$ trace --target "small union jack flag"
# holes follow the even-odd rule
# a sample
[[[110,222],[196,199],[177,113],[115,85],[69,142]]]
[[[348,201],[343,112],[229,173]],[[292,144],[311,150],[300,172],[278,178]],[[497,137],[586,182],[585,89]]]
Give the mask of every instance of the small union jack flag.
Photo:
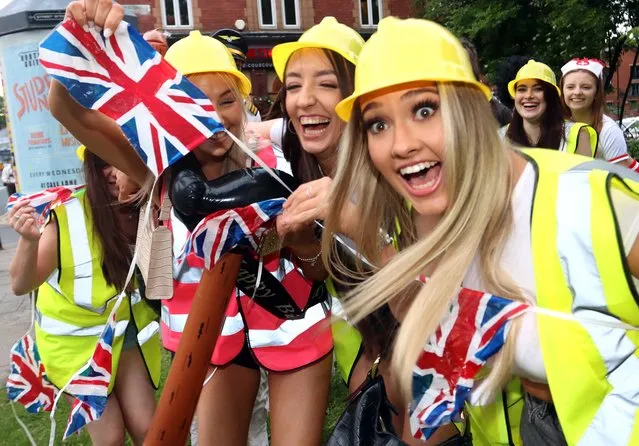
[[[49,188],[36,193],[27,195],[19,193],[15,193],[10,196],[6,205],[6,211],[10,210],[18,201],[27,200],[30,202],[30,206],[34,207],[37,214],[41,215],[41,221],[44,221],[49,214],[52,208],[58,204],[66,201],[76,192],[84,187],[83,185],[79,186],[65,186]]]
[[[57,392],[55,386],[48,381],[44,367],[41,361],[35,344],[31,336],[27,334],[14,345],[10,352],[10,368],[11,372],[8,378],[7,385],[8,396],[9,400],[22,404],[29,413],[47,412],[52,410],[53,405]]]
[[[413,397],[410,409],[410,418],[411,430],[415,438],[427,440],[438,427],[450,423],[461,411],[473,388],[475,376],[489,358],[498,352],[504,344],[509,326],[508,322],[529,309],[530,305],[467,289],[462,289],[454,300],[436,332],[427,342],[413,372]]]
[[[208,270],[226,253],[237,246],[245,246],[257,250],[260,238],[268,227],[271,220],[281,213],[285,198],[278,198],[261,201],[244,207],[218,211],[206,217],[197,225],[186,244],[181,255],[182,259],[191,252],[205,260],[205,265]]]
[[[122,22],[112,36],[107,39],[93,28],[87,33],[74,20],[66,20],[57,26],[53,31],[40,45],[40,62],[50,76],[61,82],[69,92],[82,106],[100,111],[117,122],[132,145],[152,172],[157,176],[166,168],[216,133],[224,130],[209,99],[167,62],[127,23]]]
[[[74,400],[64,435],[65,439],[77,432],[87,424],[98,419],[102,414],[107,403],[109,385],[112,374],[112,348],[115,335],[116,321],[116,314],[120,299],[120,297],[110,315],[92,357],[83,368],[78,371],[67,385],[64,390],[74,396]]]

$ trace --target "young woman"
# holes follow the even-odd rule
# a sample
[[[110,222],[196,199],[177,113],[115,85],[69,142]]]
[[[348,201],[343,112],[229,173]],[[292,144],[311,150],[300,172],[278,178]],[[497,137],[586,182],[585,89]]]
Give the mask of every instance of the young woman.
[[[36,222],[35,210],[25,201],[16,203],[9,213],[10,224],[21,236],[10,269],[13,293],[20,296],[38,288],[36,327],[36,343],[48,377],[60,390],[92,355],[105,323],[124,284],[131,261],[137,226],[137,208],[117,204],[116,170],[90,152],[84,152],[84,168],[86,187],[69,200],[54,208],[42,234]],[[137,446],[143,443],[155,406],[154,388],[159,385],[161,353],[157,315],[130,285],[128,296],[118,308],[116,334],[113,343],[113,366],[107,405],[101,417],[86,427],[94,445],[123,445],[127,431]]]
[[[330,364],[328,357],[332,347],[329,335],[321,332],[321,322],[327,316],[320,302],[309,308],[304,319],[287,321],[275,317],[238,290],[237,297],[231,300],[222,334],[213,354],[212,365],[218,366],[213,379],[203,390],[198,408],[198,444],[237,444],[246,442],[250,418],[260,379],[259,367],[267,369],[269,382],[272,440],[274,444],[296,444],[303,438],[313,444],[319,444],[325,411]],[[232,58],[223,44],[217,40],[194,33],[169,48],[166,58],[210,97],[225,127],[241,138],[244,121],[243,99],[250,91],[250,82],[235,66]],[[246,159],[227,135],[208,141],[181,160],[171,169],[172,183],[169,189],[175,212],[192,230],[191,221],[200,220],[205,215],[192,215],[179,204],[177,185],[184,171],[194,171],[207,181],[222,177],[224,173],[246,166]],[[176,272],[175,298],[165,303],[165,324],[163,330],[165,346],[171,350],[176,349],[197,278],[201,271],[196,258],[190,258]],[[313,284],[301,275],[302,268],[308,277],[313,275],[313,265],[306,265],[301,259],[309,257],[309,249],[298,243],[285,241],[283,247],[294,256],[290,260],[285,252],[267,255],[264,259],[265,270],[277,275],[281,267],[285,273],[284,289],[301,301],[308,300]],[[258,156],[271,159],[271,166],[283,170],[289,168],[281,156],[277,163],[277,153],[269,148],[258,152]],[[301,409],[304,421],[292,429],[288,421]],[[172,219],[174,237],[184,232],[184,226]],[[193,54],[201,54],[205,49],[211,58],[201,62],[193,59]],[[295,392],[295,398],[291,389],[305,389]]]
[[[521,434],[524,444],[632,444],[636,441],[639,385],[634,377],[639,365],[632,326],[639,327],[639,307],[636,300],[639,271],[639,179],[632,171],[547,150],[513,151],[500,141],[488,104],[489,91],[474,79],[467,56],[457,39],[440,25],[423,20],[386,18],[379,23],[378,30],[364,46],[357,69],[355,93],[336,106],[338,115],[349,122],[332,190],[323,246],[328,265],[334,265],[329,234],[340,231],[340,213],[356,199],[359,221],[367,222],[351,234],[365,256],[379,266],[386,237],[380,237],[379,228],[393,235],[401,252],[346,299],[347,312],[357,320],[387,303],[401,324],[393,350],[393,369],[402,387],[405,405],[421,400],[420,386],[412,387],[414,365],[461,285],[532,304],[583,320],[578,322],[528,312],[512,325],[505,345],[481,387],[488,393],[473,393],[473,401],[499,389],[512,373],[522,377],[525,403]],[[500,400],[493,409],[474,417],[473,441],[482,444],[510,444],[520,436],[497,425],[498,408],[511,404]],[[422,273],[430,279],[412,299],[400,293]],[[423,58],[405,58],[405,54],[424,54]],[[410,441],[408,427],[403,438]],[[426,54],[422,42],[429,42]]]
[[[515,103],[515,109],[512,121],[509,126],[502,128],[503,133],[515,146],[548,148],[570,153],[577,153],[585,156],[594,157],[597,145],[597,134],[592,127],[564,120],[559,88],[556,84],[555,74],[548,66],[542,63],[531,60],[520,69],[515,77],[508,85],[508,90]]]
[[[202,391],[198,406],[198,444],[246,444],[248,428],[262,367],[269,370],[271,425],[271,440],[274,445],[320,444],[330,376],[332,341],[326,328],[325,294],[321,283],[312,283],[319,266],[312,259],[317,249],[288,237],[277,250],[263,257],[262,283],[275,281],[275,291],[289,294],[301,307],[310,306],[302,319],[290,320],[280,319],[250,299],[239,280],[228,307],[222,333],[212,357],[210,373],[216,373]],[[194,32],[169,48],[166,59],[186,76],[210,98],[223,125],[235,136],[242,138],[245,113],[243,99],[250,93],[251,83],[237,68],[231,55],[221,42]],[[200,214],[200,207],[179,198],[192,186],[216,191],[212,181],[225,181],[227,173],[245,174],[236,170],[248,166],[245,157],[230,137],[223,132],[206,141],[172,167],[164,180],[173,204],[171,224],[175,248],[180,249],[194,227],[205,215]],[[54,115],[81,139],[113,140],[118,153],[110,155],[139,182],[144,182],[147,175],[146,167],[133,160],[122,161],[132,152],[113,122],[70,101],[67,93],[54,83],[51,88],[50,99]],[[162,341],[169,350],[176,350],[203,267],[203,262],[191,254],[174,269],[174,297],[162,303]],[[272,168],[287,169],[288,163],[270,147],[258,153]],[[71,10],[73,16],[82,25],[88,10]],[[249,255],[244,260],[258,264],[258,260]],[[118,21],[113,19],[110,26],[117,27]]]
[[[639,172],[639,164],[628,155],[627,146],[623,133],[614,120],[604,114],[604,96],[602,74],[605,64],[595,59],[574,59],[562,66],[562,77],[560,81],[560,87],[562,91],[562,98],[566,116],[573,121],[585,123],[595,128],[599,134],[598,157],[613,163],[618,163]]]
[[[279,234],[285,238],[294,233],[315,250],[312,259],[326,278],[323,265],[319,260],[321,253],[320,245],[315,235],[317,231],[316,221],[327,219],[328,195],[336,169],[339,143],[344,130],[344,125],[335,112],[336,104],[353,92],[355,67],[364,42],[359,33],[327,16],[322,22],[304,33],[299,41],[276,46],[273,50],[273,60],[276,72],[283,84],[278,100],[283,118],[271,122],[272,128],[263,125],[255,131],[280,143],[287,158],[291,163],[294,176],[303,184],[289,197],[277,221]],[[376,357],[363,355],[360,335],[354,327],[342,320],[337,320],[332,327],[336,363],[339,372],[351,391],[357,390]],[[350,217],[349,212],[343,212],[341,220],[343,227],[357,226],[357,222]],[[332,281],[326,284],[334,298],[339,294]],[[368,320],[359,325],[358,329],[367,329],[373,325]],[[338,312],[340,307],[337,299],[333,299],[333,310]],[[387,364],[383,363],[382,368],[385,373]]]
[[[294,177],[304,185],[294,192],[287,201],[283,215],[278,220],[278,229],[283,237],[290,232],[304,233],[316,244],[315,259],[319,259],[319,242],[315,238],[315,221],[326,218],[326,198],[335,170],[339,143],[344,127],[334,110],[336,104],[352,92],[354,81],[354,71],[358,55],[364,42],[357,32],[338,22],[332,17],[325,17],[321,22],[304,33],[297,42],[281,44],[273,48],[273,61],[276,72],[283,83],[278,100],[282,107],[283,123],[282,148],[286,158],[290,161]]]

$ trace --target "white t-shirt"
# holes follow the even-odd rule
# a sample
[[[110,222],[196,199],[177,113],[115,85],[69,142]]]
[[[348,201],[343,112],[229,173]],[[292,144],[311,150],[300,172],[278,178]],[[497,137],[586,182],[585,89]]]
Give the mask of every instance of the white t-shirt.
[[[599,143],[597,153],[597,157],[609,161],[613,161],[620,157],[628,156],[627,144],[622,131],[615,121],[606,115],[604,115],[602,129],[599,135]]]
[[[502,269],[517,283],[528,303],[536,304],[536,291],[531,240],[531,214],[536,176],[532,165],[528,163],[513,192],[512,200],[513,218],[513,229],[506,243],[500,262]],[[513,374],[539,382],[548,382],[544,365],[538,331],[536,314],[532,312],[524,313],[519,333],[516,341]],[[623,193],[613,189],[611,194],[613,204],[621,232],[626,256],[639,234],[639,202]],[[481,279],[479,259],[477,256],[473,261],[463,282],[464,287],[481,290],[486,289]],[[635,288],[639,290],[639,280],[634,279]],[[473,395],[476,401],[481,400],[481,395]]]
[[[270,139],[272,143],[280,147],[282,146],[283,133],[283,129],[284,121],[282,117],[278,119],[274,120],[273,124],[270,130]]]
[[[4,183],[15,183],[15,178],[12,165],[9,163],[7,164],[6,164],[2,171],[1,177],[1,181]]]

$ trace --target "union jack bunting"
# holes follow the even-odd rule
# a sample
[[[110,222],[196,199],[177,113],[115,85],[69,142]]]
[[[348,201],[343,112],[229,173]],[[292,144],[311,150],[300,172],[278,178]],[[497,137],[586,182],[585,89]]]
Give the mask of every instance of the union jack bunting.
[[[83,185],[80,186],[65,186],[49,188],[36,193],[27,195],[19,193],[15,193],[10,196],[6,205],[6,211],[10,210],[15,204],[17,202],[23,200],[30,200],[30,206],[34,207],[37,214],[41,215],[41,221],[44,221],[54,206],[67,200],[76,192],[84,187]]]
[[[92,356],[85,366],[76,373],[66,387],[65,391],[75,396],[64,435],[64,440],[87,424],[98,419],[102,414],[107,402],[109,385],[112,373],[112,347],[115,335],[116,321],[116,312],[120,302],[118,302],[110,314],[106,325]]]
[[[428,439],[437,428],[454,420],[460,413],[473,388],[475,376],[489,358],[498,352],[504,344],[509,326],[508,322],[530,308],[528,304],[513,301],[481,292],[462,288],[458,295],[454,300],[436,332],[427,342],[413,372],[412,388],[413,396],[410,408],[410,421],[412,434],[418,439]]]
[[[210,101],[202,92],[179,73],[154,50],[134,29],[123,21],[112,36],[106,39],[93,28],[87,33],[74,20],[66,20],[57,26],[53,31],[40,45],[40,62],[50,76],[61,82],[69,92],[82,106],[100,111],[118,123],[129,141],[152,172],[157,176],[167,167],[217,132],[224,130]]]
[[[284,198],[277,198],[254,203],[245,207],[219,211],[204,218],[195,228],[182,253],[182,258],[192,252],[198,257],[204,259],[206,268],[210,269],[215,265],[222,255],[237,246],[245,246],[257,250],[260,238],[269,225],[269,221],[281,213]]]
[[[22,404],[29,413],[47,412],[52,410],[57,391],[56,387],[48,381],[44,367],[41,361],[35,344],[31,336],[27,334],[14,345],[10,352],[10,373],[7,383],[8,400]]]

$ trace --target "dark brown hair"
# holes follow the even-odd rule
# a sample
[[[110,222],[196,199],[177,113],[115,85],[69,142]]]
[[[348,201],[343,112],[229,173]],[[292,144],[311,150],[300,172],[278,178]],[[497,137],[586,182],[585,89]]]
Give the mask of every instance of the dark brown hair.
[[[323,177],[317,158],[303,149],[297,134],[291,131],[291,127],[290,118],[286,110],[286,87],[283,85],[278,94],[277,101],[280,105],[281,113],[284,120],[283,123],[282,150],[286,159],[290,162],[293,175],[300,183],[308,182]],[[337,53],[330,50],[322,49],[336,74],[341,96],[345,98],[353,93],[354,87],[354,80],[355,66]],[[336,115],[335,119],[339,119]]]
[[[555,87],[547,82],[540,81],[543,91],[546,109],[542,117],[540,125],[541,129],[539,141],[535,144],[529,139],[525,131],[522,117],[514,108],[512,120],[508,128],[506,135],[511,142],[517,145],[525,147],[539,147],[559,150],[564,136],[564,118],[562,106],[562,102]]]
[[[94,231],[94,236],[100,243],[102,247],[102,270],[107,284],[114,286],[119,292],[123,289],[128,271],[132,260],[132,253],[130,247],[135,241],[127,237],[120,223],[118,213],[123,210],[123,206],[111,197],[103,172],[109,166],[100,158],[88,150],[85,150],[84,159],[84,171],[86,186],[86,195],[92,216],[93,226],[87,230]],[[132,211],[136,210],[132,205],[126,205]]]
[[[480,66],[479,57],[475,46],[469,39],[465,38],[461,38],[460,41],[462,45],[466,51],[470,60],[474,76],[478,82],[486,83],[486,80],[483,74]]]
[[[597,132],[601,132],[603,124],[603,117],[605,110],[605,101],[603,80],[597,77],[592,73],[586,70],[575,70],[578,71],[582,71],[588,73],[595,81],[596,90],[593,102],[591,108],[593,112],[593,118],[592,127],[594,127]],[[572,114],[563,97],[562,98],[562,103],[564,114],[567,119],[572,119]],[[559,85],[563,95],[564,84],[566,75],[561,77]],[[572,71],[566,74],[574,72]]]

